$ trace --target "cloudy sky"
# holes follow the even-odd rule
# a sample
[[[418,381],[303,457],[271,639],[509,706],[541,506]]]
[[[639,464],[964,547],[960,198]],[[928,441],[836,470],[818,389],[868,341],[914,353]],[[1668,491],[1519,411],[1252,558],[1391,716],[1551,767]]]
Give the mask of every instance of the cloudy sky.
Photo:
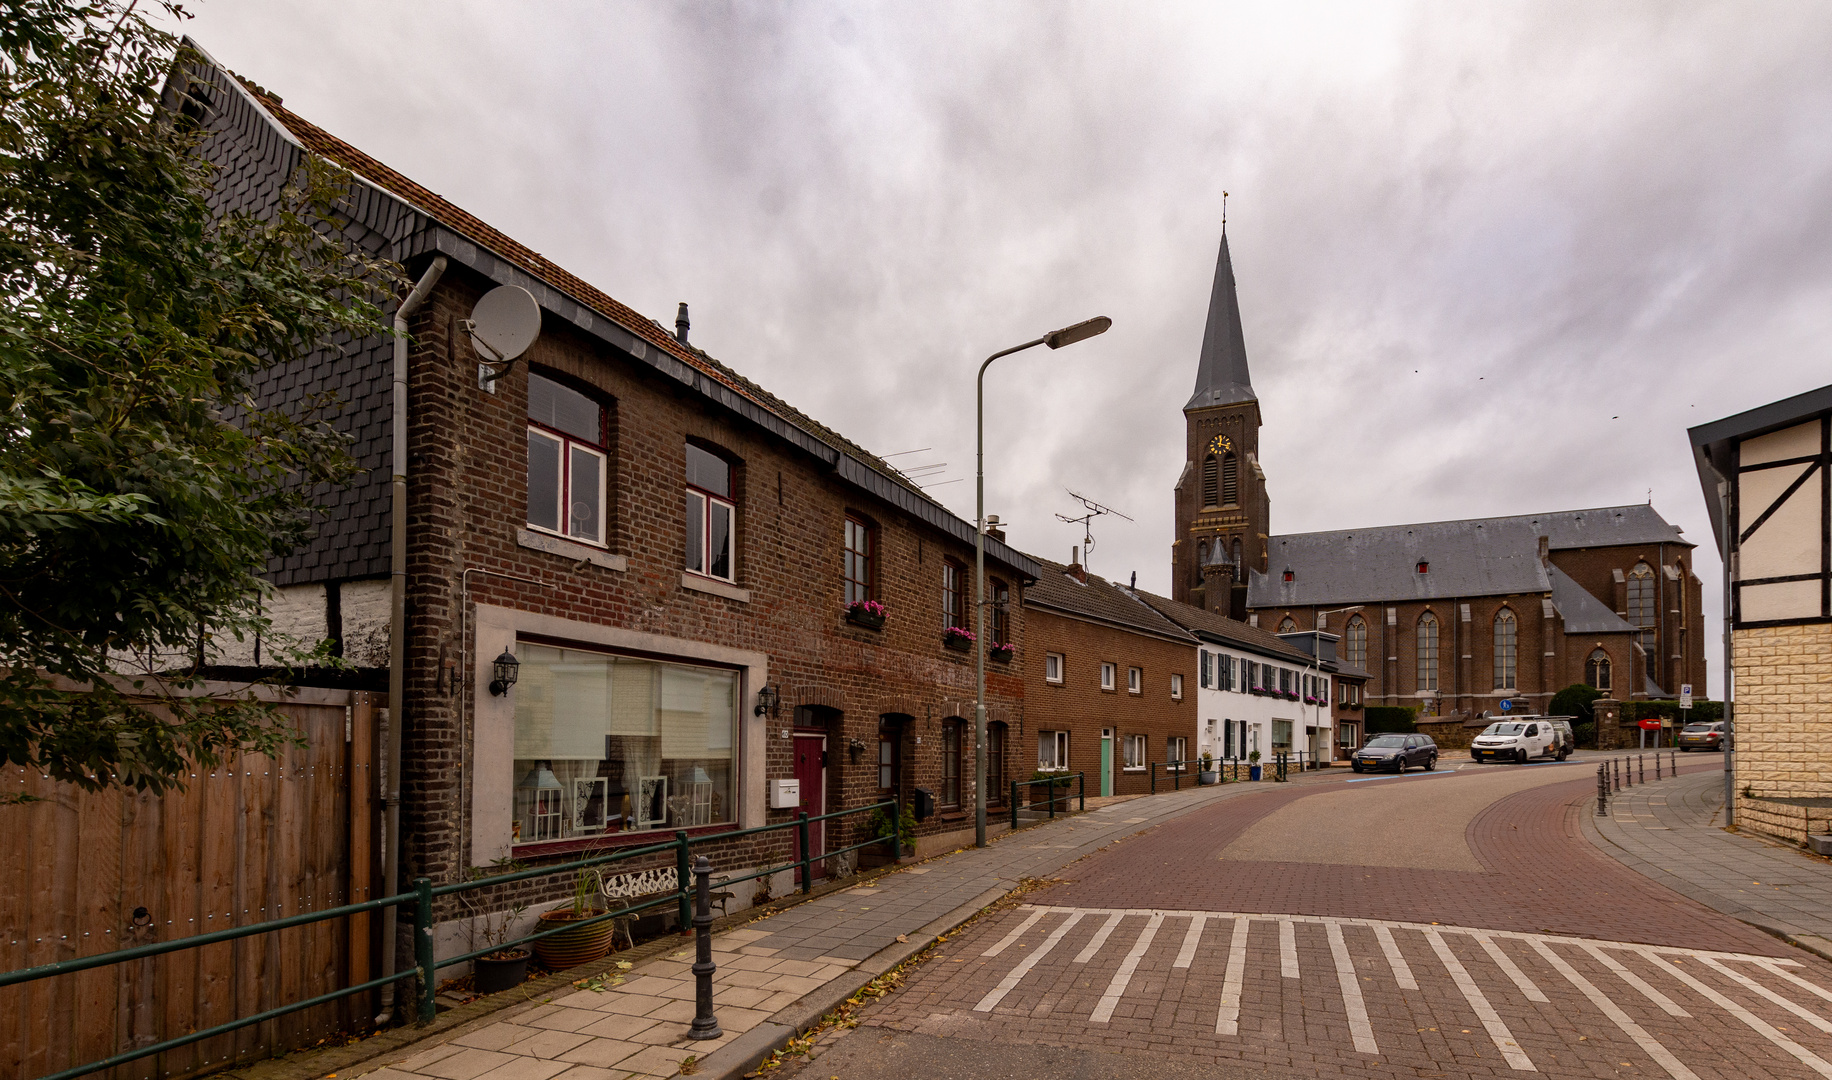
[[[1097,523],[1093,570],[1168,592],[1171,499],[1222,217],[1224,191],[1278,533],[1600,506],[1648,500],[1701,547],[1716,694],[1717,566],[1684,428],[1832,381],[1832,6],[1813,3],[1259,4],[369,3],[202,0],[186,29],[222,62],[283,96],[292,107],[664,323],[688,300],[695,342],[861,444],[910,466],[947,462],[931,492],[965,517],[973,514],[973,371],[985,354],[1097,313],[1113,317],[1113,331],[1082,346],[1003,359],[989,379],[988,502],[1020,547],[1059,560],[1080,540],[1071,488],[1132,516]]]

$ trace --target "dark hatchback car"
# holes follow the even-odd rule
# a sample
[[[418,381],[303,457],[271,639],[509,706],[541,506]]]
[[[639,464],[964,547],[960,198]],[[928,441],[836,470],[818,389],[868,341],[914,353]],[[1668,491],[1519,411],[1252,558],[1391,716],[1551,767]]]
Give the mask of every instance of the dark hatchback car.
[[[1723,746],[1724,724],[1720,722],[1695,722],[1687,724],[1681,731],[1678,737],[1678,747],[1683,751],[1691,751],[1695,749],[1714,750],[1721,750]]]
[[[1422,766],[1429,771],[1435,769],[1439,754],[1436,744],[1429,736],[1416,734],[1383,734],[1375,736],[1355,754],[1351,762],[1353,772],[1390,770],[1399,774],[1413,766]]]

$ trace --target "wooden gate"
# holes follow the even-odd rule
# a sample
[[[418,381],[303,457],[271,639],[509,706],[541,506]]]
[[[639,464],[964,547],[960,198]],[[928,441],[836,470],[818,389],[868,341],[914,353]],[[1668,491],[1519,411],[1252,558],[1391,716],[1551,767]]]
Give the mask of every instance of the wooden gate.
[[[0,970],[11,970],[305,913],[371,898],[377,835],[376,694],[310,689],[276,700],[305,742],[275,759],[244,755],[216,770],[192,774],[184,792],[159,797],[129,793],[88,794],[14,766],[0,771],[4,791],[37,796],[43,801],[0,807]],[[0,988],[0,1076],[34,1078],[372,978],[373,931],[365,914]],[[374,1009],[366,993],[120,1066],[114,1080],[174,1077],[307,1045],[362,1024]]]

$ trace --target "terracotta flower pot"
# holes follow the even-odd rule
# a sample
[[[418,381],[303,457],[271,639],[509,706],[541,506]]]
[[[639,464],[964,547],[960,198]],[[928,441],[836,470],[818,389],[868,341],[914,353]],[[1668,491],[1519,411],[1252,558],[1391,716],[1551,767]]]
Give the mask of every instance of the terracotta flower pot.
[[[517,948],[477,958],[473,962],[475,990],[480,994],[491,994],[512,988],[525,981],[530,954],[527,949]]]
[[[615,929],[615,919],[604,920],[562,931],[534,941],[532,945],[543,966],[552,971],[561,971],[602,957],[609,951]],[[539,931],[552,930],[555,926],[603,914],[595,909],[578,915],[570,906],[540,914]]]

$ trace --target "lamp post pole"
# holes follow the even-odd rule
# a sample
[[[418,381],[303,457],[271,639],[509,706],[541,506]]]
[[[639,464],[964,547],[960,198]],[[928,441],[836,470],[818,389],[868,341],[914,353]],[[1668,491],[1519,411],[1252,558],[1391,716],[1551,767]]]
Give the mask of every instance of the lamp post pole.
[[[1320,671],[1321,633],[1326,632],[1323,628],[1324,619],[1327,615],[1361,610],[1364,605],[1356,605],[1320,611],[1313,615],[1313,638],[1312,661],[1313,679],[1317,678]],[[1326,716],[1333,720],[1328,726],[1329,733],[1326,737],[1326,741],[1334,736],[1333,711],[1333,703],[1327,694],[1321,698],[1320,707],[1326,711],[1316,718],[1320,720]]]
[[[975,714],[975,823],[976,847],[986,847],[987,790],[986,777],[988,759],[986,746],[987,730],[985,695],[985,664],[987,647],[985,581],[985,545],[986,517],[984,503],[984,379],[987,368],[996,359],[1043,344],[1053,350],[1105,332],[1112,325],[1109,318],[1101,316],[1051,333],[1039,338],[992,354],[980,365],[976,385],[976,509],[975,532],[975,656],[976,678]]]

